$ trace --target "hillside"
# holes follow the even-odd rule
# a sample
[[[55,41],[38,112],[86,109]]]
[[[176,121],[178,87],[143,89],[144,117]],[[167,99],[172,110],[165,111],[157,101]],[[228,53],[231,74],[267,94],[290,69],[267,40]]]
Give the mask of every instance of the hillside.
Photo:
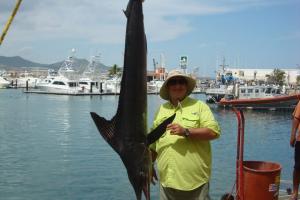
[[[48,64],[42,64],[30,61],[22,58],[23,57],[18,56],[10,57],[0,56],[0,68],[4,69],[17,68],[25,68],[29,67],[29,68],[33,67],[33,68],[37,67],[41,67],[43,68],[48,66]]]
[[[0,56],[0,69],[11,70],[11,69],[15,69],[15,70],[19,68],[21,69],[26,68],[26,69],[35,68],[48,68],[52,69],[57,70],[64,64],[64,61],[60,61],[50,64],[43,64],[27,60],[19,56],[8,57],[4,56]],[[89,64],[89,60],[83,59],[73,58],[73,67],[77,70],[81,71],[82,70]],[[110,67],[108,67],[101,63],[96,64],[96,68],[100,70],[101,71],[106,70]]]

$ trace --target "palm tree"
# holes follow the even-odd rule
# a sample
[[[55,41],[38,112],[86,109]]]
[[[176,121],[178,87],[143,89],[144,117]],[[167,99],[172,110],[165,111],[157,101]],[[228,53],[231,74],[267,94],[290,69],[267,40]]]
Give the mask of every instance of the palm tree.
[[[273,73],[269,75],[266,75],[267,79],[267,82],[282,86],[284,84],[285,80],[285,72],[279,69],[274,69]]]
[[[109,75],[112,76],[121,76],[121,68],[117,67],[119,66],[115,64],[109,69]]]
[[[297,81],[297,85],[300,85],[300,75],[298,75],[296,79]]]

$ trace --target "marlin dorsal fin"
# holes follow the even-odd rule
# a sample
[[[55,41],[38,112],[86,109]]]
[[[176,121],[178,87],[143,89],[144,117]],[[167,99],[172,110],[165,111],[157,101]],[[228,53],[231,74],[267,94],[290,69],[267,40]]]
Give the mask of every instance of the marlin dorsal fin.
[[[165,120],[158,126],[147,135],[147,144],[149,145],[153,143],[157,140],[165,133],[167,125],[171,123],[174,119],[176,115],[177,114],[173,114],[173,115]]]

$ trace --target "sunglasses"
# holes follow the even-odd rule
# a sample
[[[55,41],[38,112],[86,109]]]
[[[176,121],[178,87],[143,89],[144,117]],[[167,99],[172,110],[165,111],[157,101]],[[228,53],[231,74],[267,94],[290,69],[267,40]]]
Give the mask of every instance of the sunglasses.
[[[168,85],[172,85],[170,86],[174,85],[172,86],[179,84],[179,85],[183,85],[187,84],[187,81],[183,78],[177,79],[179,78],[175,79],[171,79],[168,81]]]

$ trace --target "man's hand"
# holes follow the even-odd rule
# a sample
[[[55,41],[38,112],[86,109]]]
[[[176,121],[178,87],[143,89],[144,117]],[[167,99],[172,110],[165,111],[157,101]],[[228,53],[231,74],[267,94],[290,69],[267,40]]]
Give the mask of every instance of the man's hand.
[[[171,123],[173,124],[169,124],[167,127],[167,130],[171,131],[170,132],[170,134],[175,135],[184,136],[184,131],[185,129],[180,125],[175,123]]]
[[[295,135],[291,135],[290,142],[290,146],[293,147],[295,146],[296,139]]]

